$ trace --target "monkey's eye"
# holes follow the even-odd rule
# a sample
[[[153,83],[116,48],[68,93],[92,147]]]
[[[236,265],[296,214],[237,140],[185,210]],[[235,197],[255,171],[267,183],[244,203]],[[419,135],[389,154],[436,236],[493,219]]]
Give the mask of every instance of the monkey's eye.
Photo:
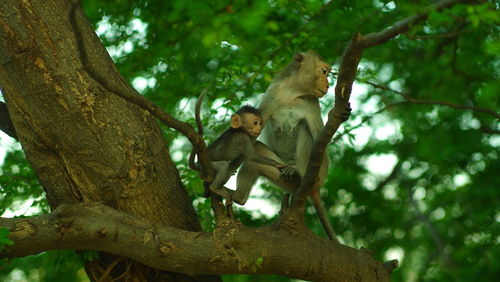
[[[329,69],[327,68],[322,68],[321,70],[324,75],[327,75],[329,73]]]

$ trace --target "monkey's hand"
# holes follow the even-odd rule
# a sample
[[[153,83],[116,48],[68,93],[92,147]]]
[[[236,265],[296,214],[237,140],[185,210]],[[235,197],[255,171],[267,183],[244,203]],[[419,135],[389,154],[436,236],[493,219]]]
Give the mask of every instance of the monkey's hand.
[[[350,103],[348,103],[345,109],[341,114],[341,117],[342,121],[347,121],[349,118],[351,114],[352,108],[351,110]]]
[[[280,178],[285,181],[293,181],[300,180],[300,175],[296,169],[292,166],[283,166],[280,170],[281,173]]]

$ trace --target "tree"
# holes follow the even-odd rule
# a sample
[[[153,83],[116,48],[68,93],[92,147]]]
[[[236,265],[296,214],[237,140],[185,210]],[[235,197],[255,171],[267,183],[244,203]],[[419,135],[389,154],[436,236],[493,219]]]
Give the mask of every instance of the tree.
[[[483,249],[487,262],[477,262],[483,277],[493,277],[498,252],[485,249],[498,235],[498,228],[486,225],[495,217],[495,173],[498,169],[497,120],[498,67],[495,5],[484,1],[443,0],[426,7],[423,3],[399,4],[389,1],[289,2],[215,1],[208,3],[141,1],[134,3],[89,1],[84,3],[90,22],[108,23],[113,33],[101,37],[106,46],[124,46],[113,62],[81,11],[70,1],[8,1],[1,3],[0,84],[15,132],[9,123],[1,128],[17,137],[46,195],[51,212],[28,218],[0,219],[0,226],[9,229],[0,242],[9,243],[0,253],[6,257],[20,257],[49,250],[71,249],[100,251],[99,255],[84,265],[90,279],[161,280],[221,280],[216,275],[232,273],[270,273],[314,281],[388,280],[393,265],[385,266],[379,261],[380,255],[395,245],[408,252],[409,265],[395,273],[396,277],[459,278],[474,277],[475,273],[466,267],[468,254]],[[305,201],[282,206],[282,213],[269,226],[249,227],[243,210],[237,210],[236,220],[219,220],[216,228],[203,233],[198,216],[209,209],[202,204],[193,209],[190,197],[198,197],[202,186],[194,174],[172,160],[172,147],[181,132],[199,150],[204,151],[204,141],[195,133],[186,116],[175,110],[184,98],[195,97],[206,87],[212,100],[227,99],[226,107],[232,109],[265,88],[272,74],[294,50],[314,48],[328,61],[341,60],[335,88],[335,104],[316,148],[325,148],[340,125],[335,113],[349,100],[354,79],[374,87],[358,101],[385,106],[382,112],[365,116],[333,140],[356,134],[355,128],[370,125],[377,129],[377,117],[395,120],[400,133],[385,140],[373,136],[364,146],[334,143],[338,150],[330,153],[335,165],[325,186],[331,188],[325,203],[349,209],[336,222],[343,241],[356,248],[358,239],[376,254],[332,242],[312,234],[304,225]],[[371,177],[358,160],[381,153],[397,156],[386,177],[367,184],[362,181]],[[151,84],[141,96],[127,83],[139,77],[150,78]],[[133,21],[147,25],[144,38],[134,31]],[[304,200],[308,187],[305,180],[296,198]],[[465,221],[466,228],[450,225],[459,218]],[[438,271],[431,263],[442,262],[443,269]],[[133,52],[126,51],[127,44],[132,44]],[[17,154],[10,158],[22,162]],[[4,187],[18,187],[17,182]]]

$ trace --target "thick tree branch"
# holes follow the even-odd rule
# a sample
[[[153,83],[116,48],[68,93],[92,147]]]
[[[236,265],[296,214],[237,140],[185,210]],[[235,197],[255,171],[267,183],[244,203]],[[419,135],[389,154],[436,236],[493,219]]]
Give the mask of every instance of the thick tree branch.
[[[1,257],[17,257],[35,254],[45,251],[59,249],[98,250],[128,257],[155,268],[194,275],[202,274],[243,273],[274,273],[296,278],[317,281],[388,281],[391,269],[376,261],[367,252],[336,244],[307,232],[294,234],[274,227],[250,228],[235,224],[220,228],[211,233],[191,232],[148,222],[141,218],[132,216],[98,203],[82,203],[80,204],[59,206],[53,213],[30,218],[0,219],[0,227],[10,229],[10,239],[16,243],[0,252]],[[256,263],[258,259],[263,263]]]
[[[397,22],[389,28],[380,32],[371,33],[363,36],[358,33],[354,35],[344,53],[340,67],[339,74],[335,88],[335,103],[333,108],[329,113],[327,122],[317,138],[310,156],[309,164],[302,182],[298,190],[293,196],[291,206],[294,208],[303,208],[306,200],[318,178],[319,169],[322,163],[326,147],[342,122],[341,114],[348,104],[351,92],[352,86],[356,76],[357,68],[361,59],[363,49],[382,44],[404,32],[412,25],[427,18],[428,14],[432,11],[448,8],[458,3],[462,3],[469,2],[476,3],[481,1],[453,0],[444,0],[431,5],[422,11],[422,12]]]
[[[17,139],[18,138],[13,124],[7,108],[6,104],[2,102],[0,102],[0,130],[4,132],[13,138]]]
[[[73,3],[69,13],[69,21],[72,29],[75,35],[75,39],[78,47],[79,57],[84,68],[91,77],[109,91],[131,103],[136,105],[147,111],[168,126],[184,134],[193,145],[198,155],[198,161],[200,162],[202,170],[201,176],[206,181],[212,181],[214,174],[214,170],[206,152],[206,144],[202,136],[197,133],[191,124],[177,120],[166,112],[156,104],[139,93],[127,83],[124,80],[119,83],[113,83],[102,76],[94,67],[90,61],[85,46],[84,39],[79,27],[77,17],[77,9],[79,14],[79,20],[84,21],[85,17],[81,11],[80,4],[83,0],[78,0]]]

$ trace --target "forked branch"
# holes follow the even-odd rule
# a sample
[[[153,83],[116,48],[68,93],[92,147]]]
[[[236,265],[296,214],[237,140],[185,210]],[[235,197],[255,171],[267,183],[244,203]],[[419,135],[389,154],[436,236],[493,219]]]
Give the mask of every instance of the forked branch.
[[[442,0],[428,7],[419,13],[397,22],[390,27],[382,31],[363,35],[356,33],[351,40],[344,53],[340,67],[339,74],[335,88],[335,103],[333,108],[328,115],[328,120],[316,140],[310,156],[308,167],[302,182],[294,196],[291,203],[292,207],[300,208],[304,206],[307,196],[310,194],[315,182],[318,178],[319,170],[323,160],[326,147],[329,143],[342,122],[341,114],[348,104],[351,93],[353,83],[356,77],[357,68],[362,56],[363,49],[382,44],[402,33],[406,31],[414,24],[426,19],[431,11],[448,8],[459,3],[477,3],[485,1],[455,0]]]

